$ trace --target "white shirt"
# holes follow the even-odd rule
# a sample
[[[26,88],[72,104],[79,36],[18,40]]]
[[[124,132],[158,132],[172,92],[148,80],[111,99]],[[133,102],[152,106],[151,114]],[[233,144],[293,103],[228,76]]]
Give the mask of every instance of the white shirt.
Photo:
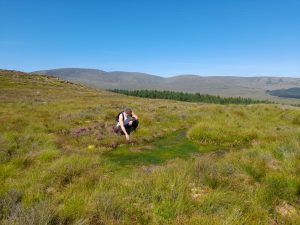
[[[124,122],[124,126],[125,125],[125,121],[126,121],[128,117],[125,112],[121,113],[123,114],[124,121],[123,119]],[[120,123],[118,121],[117,126],[120,126]]]

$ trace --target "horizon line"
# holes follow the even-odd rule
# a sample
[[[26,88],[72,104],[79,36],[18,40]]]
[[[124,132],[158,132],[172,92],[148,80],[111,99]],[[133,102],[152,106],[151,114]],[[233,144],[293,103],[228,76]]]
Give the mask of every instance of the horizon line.
[[[205,74],[201,75],[197,73],[184,73],[168,75],[160,75],[154,74],[147,72],[134,71],[116,70],[105,70],[98,68],[78,67],[59,67],[55,68],[34,70],[29,70],[9,69],[4,69],[0,68],[0,70],[9,70],[28,73],[33,73],[41,71],[57,70],[64,69],[76,69],[91,70],[95,70],[102,71],[108,73],[117,72],[136,73],[146,74],[148,75],[160,77],[164,78],[168,78],[180,76],[189,76],[208,77],[243,77],[248,78],[263,77],[267,77],[286,78],[300,78],[300,74],[298,75],[249,75],[209,75]]]

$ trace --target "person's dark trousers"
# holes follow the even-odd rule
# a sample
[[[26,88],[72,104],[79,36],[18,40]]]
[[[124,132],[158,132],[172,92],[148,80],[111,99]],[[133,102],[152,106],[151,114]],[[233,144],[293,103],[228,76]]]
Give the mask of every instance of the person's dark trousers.
[[[127,125],[124,126],[126,130],[127,133],[129,134],[133,131],[138,127],[139,121],[138,120],[134,120],[131,126],[127,124]]]

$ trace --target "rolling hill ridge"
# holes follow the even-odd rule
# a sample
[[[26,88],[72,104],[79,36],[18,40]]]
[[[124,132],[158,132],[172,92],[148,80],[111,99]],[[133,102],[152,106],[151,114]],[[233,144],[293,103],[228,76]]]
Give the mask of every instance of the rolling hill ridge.
[[[206,94],[225,96],[236,96],[249,97],[263,99],[269,99],[274,100],[278,98],[268,95],[267,90],[271,90],[296,87],[300,87],[300,78],[276,77],[250,77],[218,76],[211,76],[207,77],[195,75],[180,75],[167,78],[144,73],[115,71],[109,72],[93,69],[71,68],[61,68],[63,69],[44,70],[31,72],[34,74],[42,74],[54,76],[71,81],[88,85],[94,87],[104,89],[147,89],[168,90],[190,92],[198,92]]]

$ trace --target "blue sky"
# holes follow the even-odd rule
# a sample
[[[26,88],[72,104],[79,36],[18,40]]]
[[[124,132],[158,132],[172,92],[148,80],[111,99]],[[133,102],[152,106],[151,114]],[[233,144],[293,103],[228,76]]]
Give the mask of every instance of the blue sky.
[[[196,1],[168,0],[128,0],[101,0],[97,1],[69,0],[34,1],[26,0],[0,0],[0,68],[27,71],[65,67],[74,67],[95,68],[110,71],[134,71],[145,72],[163,76],[182,74],[251,76],[300,76],[300,0],[201,0]]]

